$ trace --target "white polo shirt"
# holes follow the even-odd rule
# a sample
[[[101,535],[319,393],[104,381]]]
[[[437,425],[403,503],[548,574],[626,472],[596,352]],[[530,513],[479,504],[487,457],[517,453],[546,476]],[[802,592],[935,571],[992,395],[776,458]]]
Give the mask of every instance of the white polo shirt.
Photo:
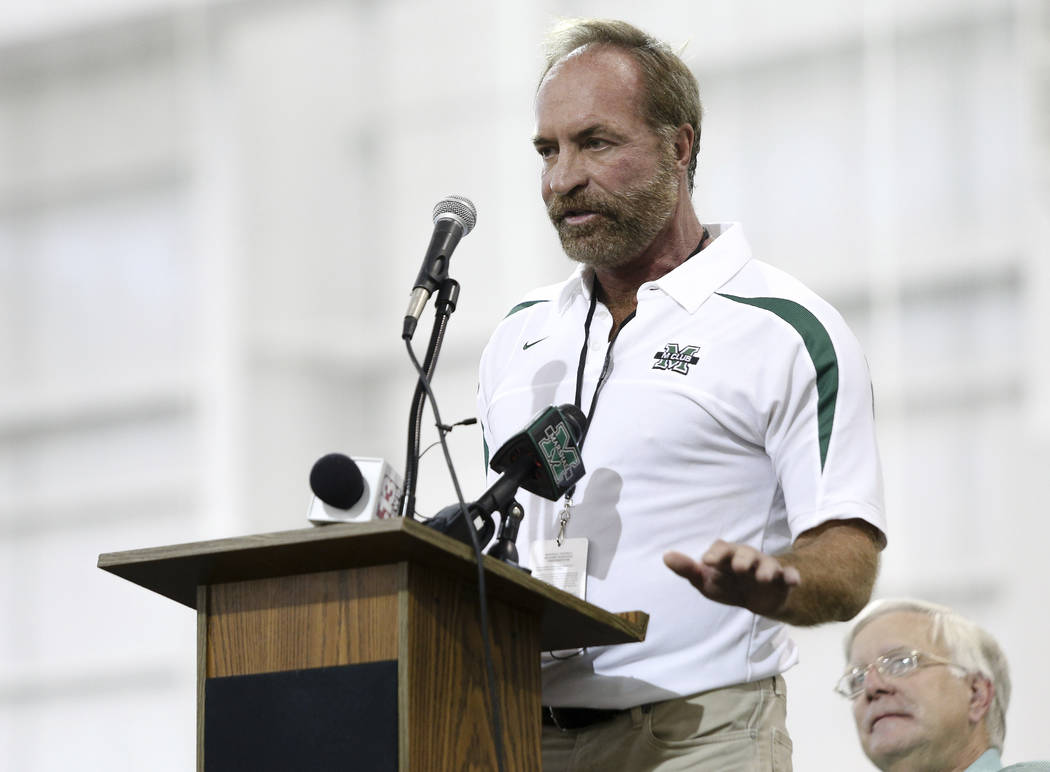
[[[830,519],[863,518],[885,532],[880,465],[876,447],[870,379],[861,349],[839,314],[797,280],[752,258],[740,224],[707,226],[715,241],[664,277],[640,286],[636,315],[621,329],[609,352],[612,317],[600,302],[593,315],[581,383],[581,409],[588,415],[608,352],[609,364],[581,453],[587,474],[577,486],[566,536],[589,539],[587,600],[611,611],[643,610],[651,614],[647,637],[642,643],[594,648],[567,659],[543,658],[543,700],[548,705],[624,708],[782,673],[798,659],[784,624],[710,600],[664,566],[661,555],[671,548],[698,558],[717,539],[745,543],[769,554],[785,550],[800,533]],[[566,282],[531,292],[497,327],[481,358],[478,408],[487,447],[492,453],[545,406],[574,402],[586,318],[591,305],[591,272],[580,267]],[[555,538],[561,505],[520,491],[517,498],[526,510],[517,545],[525,566],[533,540]]]

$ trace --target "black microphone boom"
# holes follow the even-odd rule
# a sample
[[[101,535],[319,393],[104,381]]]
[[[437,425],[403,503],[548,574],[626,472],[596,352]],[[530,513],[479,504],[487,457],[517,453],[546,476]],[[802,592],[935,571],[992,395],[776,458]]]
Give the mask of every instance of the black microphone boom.
[[[424,307],[431,294],[438,289],[448,276],[448,264],[452,254],[462,237],[470,233],[476,224],[477,216],[475,205],[468,199],[457,195],[450,195],[437,203],[433,210],[434,231],[413,288],[405,317],[402,337],[406,340],[411,340]]]

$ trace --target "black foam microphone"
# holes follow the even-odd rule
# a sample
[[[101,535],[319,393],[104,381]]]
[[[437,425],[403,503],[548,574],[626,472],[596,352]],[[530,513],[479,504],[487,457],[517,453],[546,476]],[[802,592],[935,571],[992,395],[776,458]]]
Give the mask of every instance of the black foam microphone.
[[[450,195],[438,202],[433,209],[434,230],[411,294],[403,325],[403,339],[411,340],[420,316],[427,301],[432,294],[448,276],[448,264],[452,254],[462,237],[470,233],[476,224],[477,216],[475,205],[468,199],[457,195]]]
[[[316,461],[310,472],[310,487],[313,493],[307,512],[308,521],[316,525],[386,519],[397,516],[397,507],[401,497],[402,481],[400,475],[382,458],[356,456],[352,458],[340,453],[329,453]]]
[[[311,470],[309,480],[313,493],[326,504],[341,509],[348,510],[360,500],[365,488],[362,472],[354,460],[341,453],[329,453],[316,461]]]
[[[579,447],[586,430],[586,416],[573,404],[564,404],[559,407],[551,406],[541,411],[524,430],[513,436],[501,446],[491,459],[490,468],[503,474],[478,500],[466,507],[479,537],[479,542],[483,547],[491,539],[495,529],[491,516],[494,511],[505,509],[512,501],[517,490],[521,488],[555,502],[585,475]],[[445,508],[425,523],[429,526],[470,544],[469,525],[463,520],[461,507],[457,504]]]

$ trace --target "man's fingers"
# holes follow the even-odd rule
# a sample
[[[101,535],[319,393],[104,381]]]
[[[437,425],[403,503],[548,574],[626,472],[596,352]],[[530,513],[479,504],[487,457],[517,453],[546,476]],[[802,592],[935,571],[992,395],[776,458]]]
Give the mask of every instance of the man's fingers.
[[[729,543],[719,539],[705,552],[701,559],[702,565],[718,569],[721,572],[734,574],[742,577],[750,574],[756,581],[763,584],[780,583],[790,587],[800,584],[800,576],[796,568],[784,565],[775,557],[761,552],[747,545]],[[690,559],[676,552],[685,561],[692,563]],[[694,565],[692,576],[696,576],[698,567]]]
[[[747,588],[749,582],[752,587],[778,585],[785,588],[800,585],[801,577],[796,567],[783,565],[776,557],[762,553],[746,545],[732,544],[719,540],[714,543],[698,561],[678,551],[668,551],[663,556],[664,564],[678,575],[689,581],[706,595],[719,592],[751,592]]]
[[[702,562],[709,566],[717,566],[728,559],[731,560],[734,554],[736,545],[731,544],[719,539],[714,542],[702,556]],[[725,568],[728,570],[730,566],[726,564]]]
[[[744,607],[756,613],[769,615],[781,608],[792,588],[800,584],[801,578],[797,568],[783,565],[778,558],[761,552],[747,545],[728,543],[718,539],[698,561],[678,551],[669,551],[663,554],[664,564],[678,575],[687,580],[706,597],[717,602]]]
[[[754,574],[756,581],[762,583],[771,583],[776,581],[782,577],[783,570],[779,563],[775,561],[767,560],[758,561]]]
[[[666,566],[678,575],[688,579],[692,579],[699,576],[699,571],[695,561],[683,553],[675,551],[668,551],[663,556],[663,560]]]
[[[732,571],[737,574],[743,574],[756,572],[763,566],[763,559],[769,559],[765,555],[750,547],[741,545],[736,548],[734,552],[731,564]]]
[[[787,586],[797,586],[800,582],[800,575],[796,567],[785,566],[777,559],[771,556],[763,556],[754,574],[757,582],[764,583],[781,583]]]
[[[738,574],[746,574],[755,572],[763,559],[769,557],[749,546],[729,543],[718,539],[703,555],[702,561],[705,565],[718,568],[723,571]]]

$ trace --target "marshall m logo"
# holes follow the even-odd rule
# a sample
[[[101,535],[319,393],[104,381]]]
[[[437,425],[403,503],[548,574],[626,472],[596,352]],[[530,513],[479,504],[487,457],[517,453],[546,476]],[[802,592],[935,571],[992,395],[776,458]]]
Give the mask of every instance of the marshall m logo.
[[[680,374],[688,375],[690,365],[695,365],[699,362],[698,353],[700,347],[695,345],[680,346],[676,343],[667,343],[663,351],[657,352],[654,356],[654,363],[651,369],[672,371]]]
[[[580,458],[571,434],[564,421],[560,421],[556,426],[546,426],[543,438],[539,442],[539,446],[547,462],[556,481],[560,483],[570,480],[573,473],[580,464]]]

